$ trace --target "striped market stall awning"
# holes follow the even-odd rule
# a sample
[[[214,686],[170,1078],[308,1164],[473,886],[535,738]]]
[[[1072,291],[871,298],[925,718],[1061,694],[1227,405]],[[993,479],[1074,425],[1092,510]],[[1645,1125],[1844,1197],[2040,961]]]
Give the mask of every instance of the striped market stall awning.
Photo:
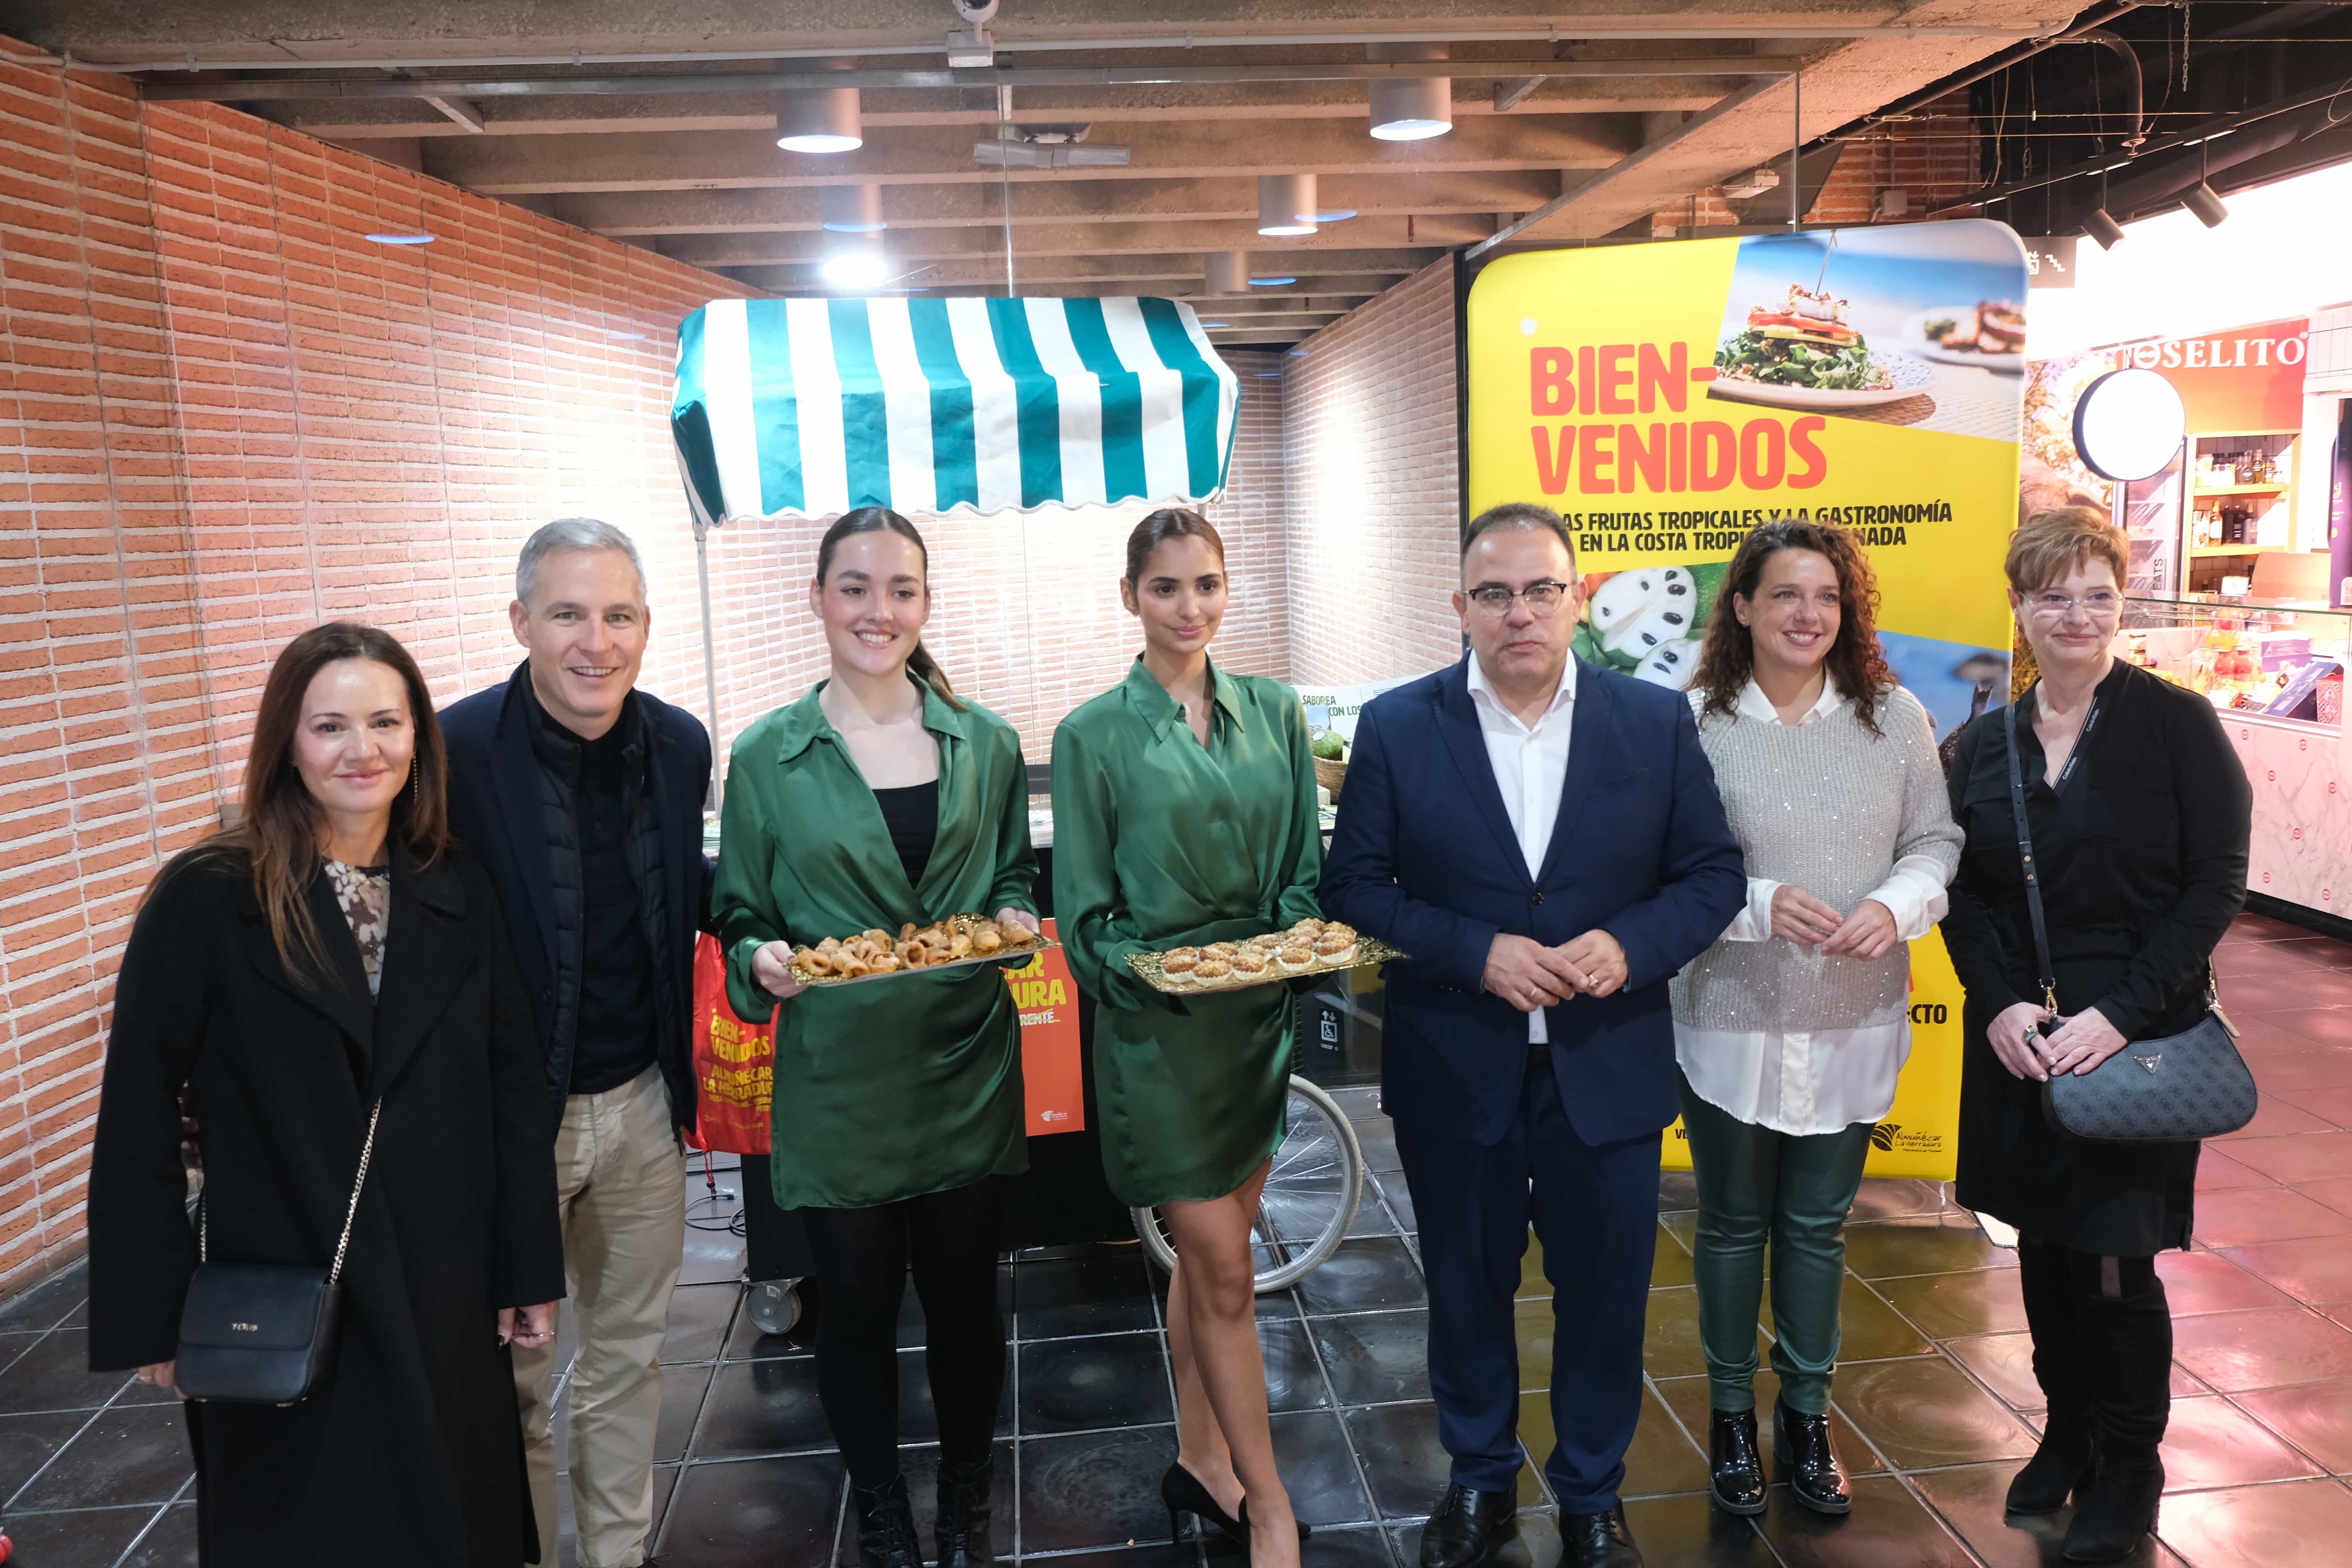
[[[1177,505],[1207,500],[1222,489],[1233,439],[1239,387],[1184,303],[1152,298],[884,299],[713,300],[682,322],[672,427],[689,497],[701,522],[832,516],[863,505],[885,505],[904,513],[1014,510],[1139,500]]]

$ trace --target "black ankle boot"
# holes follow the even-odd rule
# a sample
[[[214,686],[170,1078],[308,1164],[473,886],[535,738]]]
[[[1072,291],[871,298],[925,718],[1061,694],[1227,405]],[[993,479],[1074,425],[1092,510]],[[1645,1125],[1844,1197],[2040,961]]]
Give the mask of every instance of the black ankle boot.
[[[2087,1493],[2095,1476],[2097,1446],[2095,1428],[2085,1413],[2053,1408],[2047,1415],[2045,1428],[2034,1455],[2011,1483],[2006,1499],[2006,1510],[2011,1514],[2035,1515],[2053,1512],[2064,1506],[2070,1497]]]
[[[973,1463],[953,1464],[941,1461],[939,1474],[936,1524],[937,1568],[992,1568],[993,1562],[991,1537],[993,1456]]]
[[[901,1474],[881,1488],[852,1488],[852,1501],[857,1516],[856,1535],[861,1568],[925,1568],[912,1516],[906,1479]]]
[[[1751,1409],[1738,1412],[1712,1410],[1709,1436],[1709,1460],[1712,1495],[1716,1505],[1729,1512],[1748,1517],[1763,1513],[1766,1505],[1767,1485],[1759,1447],[1755,1412]]]
[[[1832,1446],[1827,1415],[1804,1415],[1793,1411],[1784,1404],[1775,1404],[1775,1463],[1797,1501],[1812,1510],[1827,1514],[1846,1514],[1852,1503],[1844,1479]]]
[[[2104,1563],[2117,1562],[2133,1552],[2156,1527],[2165,1477],[2160,1460],[2153,1452],[2141,1452],[2126,1458],[2103,1455],[2095,1480],[2081,1496],[2076,1513],[2064,1537],[2063,1556],[2068,1563]]]

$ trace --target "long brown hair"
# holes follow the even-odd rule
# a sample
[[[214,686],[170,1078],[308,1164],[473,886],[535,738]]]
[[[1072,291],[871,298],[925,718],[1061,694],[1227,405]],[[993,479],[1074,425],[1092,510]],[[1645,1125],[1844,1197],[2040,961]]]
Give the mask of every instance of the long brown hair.
[[[1734,605],[1735,595],[1753,601],[1770,557],[1786,549],[1820,553],[1832,564],[1839,584],[1841,625],[1825,661],[1828,676],[1853,704],[1858,720],[1873,736],[1879,734],[1875,712],[1882,694],[1897,684],[1882,651],[1874,625],[1879,599],[1874,571],[1851,532],[1832,525],[1780,518],[1754,529],[1744,538],[1728,567],[1716,601],[1695,684],[1706,695],[1704,712],[1731,714],[1753,674],[1753,646],[1748,628],[1739,623]]]
[[[906,518],[887,507],[868,506],[843,513],[826,531],[820,542],[814,577],[820,588],[824,583],[839,542],[852,536],[887,530],[909,541],[917,549],[928,578],[928,548],[919,531]],[[949,678],[919,637],[908,659],[908,668],[957,711],[966,710],[967,705],[955,695]]]
[[[1158,509],[1141,520],[1131,531],[1126,545],[1126,583],[1138,587],[1151,554],[1160,543],[1175,539],[1189,537],[1201,539],[1215,552],[1222,564],[1226,552],[1219,531],[1197,511],[1182,508]]]
[[[295,765],[294,743],[308,688],[324,666],[345,659],[366,659],[393,668],[402,679],[415,736],[412,779],[393,802],[389,837],[404,846],[415,866],[430,866],[454,847],[446,810],[446,752],[425,679],[411,655],[390,633],[357,623],[334,621],[305,631],[287,645],[274,663],[261,696],[246,769],[239,821],[204,840],[197,852],[231,861],[247,872],[281,961],[299,980],[327,972],[327,961],[309,905],[309,889],[323,859],[319,845],[323,816]]]

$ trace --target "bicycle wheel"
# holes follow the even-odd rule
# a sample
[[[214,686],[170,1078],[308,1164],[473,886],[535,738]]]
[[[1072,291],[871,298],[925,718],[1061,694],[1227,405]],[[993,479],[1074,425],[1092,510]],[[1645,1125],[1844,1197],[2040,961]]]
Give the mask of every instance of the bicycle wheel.
[[[1258,1260],[1255,1287],[1260,1294],[1289,1287],[1326,1260],[1345,1237],[1360,1200],[1364,1166],[1359,1141],[1345,1113],[1321,1088],[1296,1075],[1289,1079],[1286,1135],[1274,1155],[1252,1233],[1253,1249]],[[1139,1207],[1130,1212],[1146,1251],[1162,1270],[1172,1270],[1177,1254],[1155,1209]]]

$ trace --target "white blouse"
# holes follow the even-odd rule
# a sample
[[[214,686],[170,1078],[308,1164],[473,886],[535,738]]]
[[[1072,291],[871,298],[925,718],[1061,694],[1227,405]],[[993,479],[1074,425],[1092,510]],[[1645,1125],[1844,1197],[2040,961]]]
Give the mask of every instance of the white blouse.
[[[1877,1122],[1892,1108],[1898,1075],[1909,1054],[1910,1030],[1907,1014],[1890,1023],[1854,1028],[1779,1033],[1703,1029],[1675,1022],[1677,1062],[1699,1097],[1743,1122],[1797,1136],[1834,1133],[1856,1122]],[[1913,854],[1897,859],[1885,881],[1866,897],[1883,904],[1895,919],[1898,940],[1908,942],[1927,934],[1948,911],[1947,871],[1935,858]],[[1724,942],[1772,941],[1770,903],[1781,882],[1751,877],[1747,905],[1721,935]],[[1772,703],[1751,679],[1736,706],[1739,717],[1782,723]],[[1834,711],[1844,700],[1832,681],[1825,680],[1821,699],[1795,722],[1805,726]]]

